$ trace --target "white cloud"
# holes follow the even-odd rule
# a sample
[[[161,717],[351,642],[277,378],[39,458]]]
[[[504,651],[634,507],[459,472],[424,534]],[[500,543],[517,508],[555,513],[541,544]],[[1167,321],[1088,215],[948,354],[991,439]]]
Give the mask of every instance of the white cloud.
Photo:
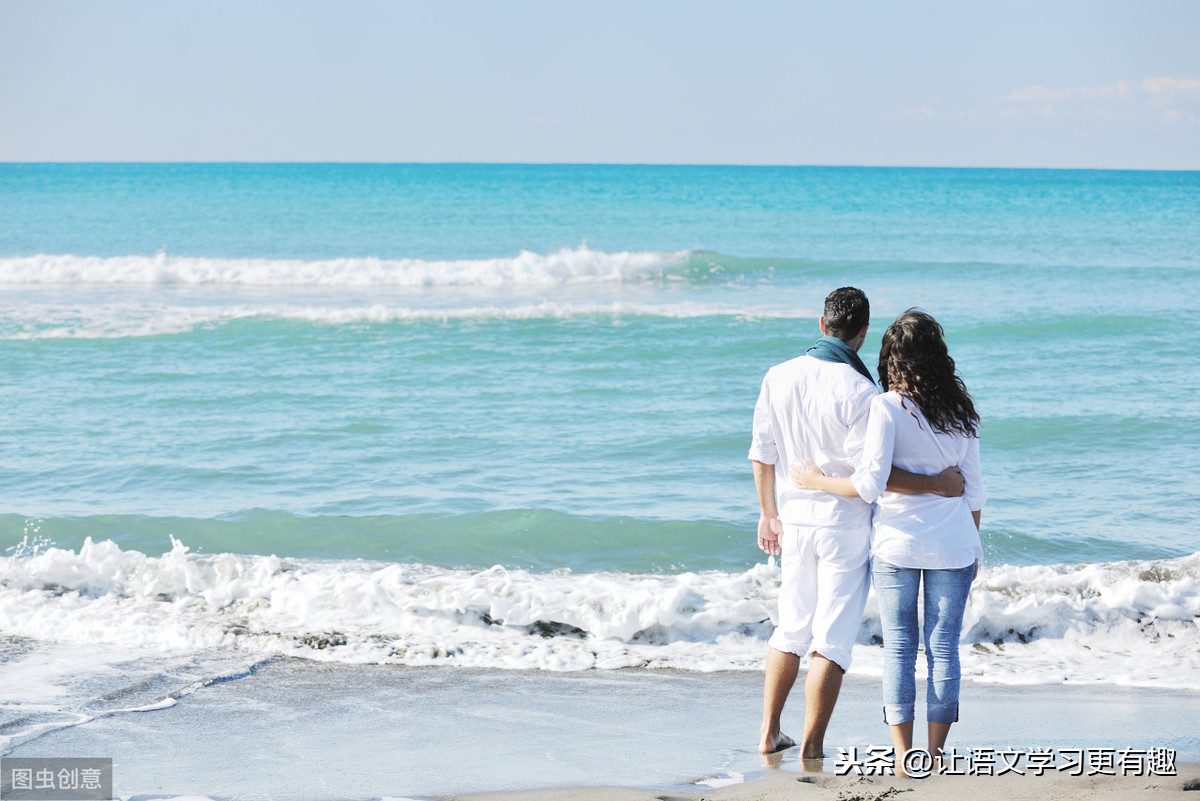
[[[1126,81],[1117,83],[1092,87],[1088,86],[1056,88],[1040,85],[1035,85],[1015,90],[1002,100],[1013,102],[1057,102],[1083,100],[1096,101],[1131,98],[1138,89],[1138,84],[1134,81]],[[1150,80],[1164,80],[1162,79],[1146,79]]]
[[[1141,86],[1144,91],[1153,95],[1169,94],[1174,93],[1200,95],[1200,78],[1188,79],[1179,79],[1171,77],[1150,77],[1143,80]]]
[[[1080,102],[1101,104],[1112,101],[1118,102],[1142,99],[1147,97],[1192,96],[1200,98],[1200,78],[1179,78],[1162,76],[1158,77],[1148,77],[1141,81],[1127,81],[1097,86],[1049,87],[1039,84],[1017,89],[997,100],[1002,103],[1063,103]]]
[[[1184,78],[1157,76],[1093,86],[1052,86],[1036,84],[1016,89],[970,108],[953,109],[940,107],[937,103],[903,108],[891,114],[892,121],[910,123],[942,120],[973,122],[1002,121],[1016,125],[1022,121],[1041,120],[1074,125],[1132,123],[1140,122],[1152,125],[1192,125],[1200,123],[1200,78]]]
[[[892,117],[897,120],[910,121],[931,120],[940,117],[939,113],[934,107],[927,105],[922,106],[903,108]]]

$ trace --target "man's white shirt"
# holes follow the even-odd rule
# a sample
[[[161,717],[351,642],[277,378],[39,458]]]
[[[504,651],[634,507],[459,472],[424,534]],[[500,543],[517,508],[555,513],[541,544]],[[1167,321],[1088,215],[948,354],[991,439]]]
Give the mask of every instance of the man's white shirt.
[[[872,510],[870,504],[860,499],[794,487],[787,474],[789,463],[808,460],[828,476],[847,477],[853,474],[863,448],[871,401],[879,393],[875,385],[850,366],[839,362],[829,362],[803,355],[771,368],[764,378],[754,413],[752,441],[747,458],[774,466],[778,510],[782,522],[791,525],[818,526],[870,527]]]

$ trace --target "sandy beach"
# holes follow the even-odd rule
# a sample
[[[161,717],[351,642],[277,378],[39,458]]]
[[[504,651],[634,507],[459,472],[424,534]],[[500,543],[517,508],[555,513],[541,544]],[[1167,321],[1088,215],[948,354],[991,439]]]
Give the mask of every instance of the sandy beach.
[[[890,788],[932,798],[960,796],[965,785],[978,797],[1036,798],[1132,797],[1130,793],[1176,791],[1200,775],[1200,741],[1195,728],[1200,693],[1100,686],[1006,686],[970,684],[964,688],[962,719],[950,736],[954,749],[1173,749],[1178,776],[1084,777],[1051,771],[1041,776],[935,776],[919,782],[880,776],[837,776],[833,757],[817,772],[797,759],[795,750],[765,758],[754,751],[762,676],[757,672],[597,671],[570,673],[336,665],[282,658],[235,680],[216,682],[162,702],[162,686],[125,687],[89,720],[16,744],[9,757],[113,757],[115,794],[120,798],[195,795],[213,798],[450,798],[476,792],[499,798],[694,799],[806,798],[851,800],[883,798]],[[877,679],[848,676],[827,740],[828,751],[886,745],[887,731],[879,720]],[[784,713],[785,728],[797,729],[803,711],[798,696]]]
[[[1088,799],[1127,799],[1196,798],[1189,790],[1200,790],[1200,765],[1181,766],[1178,777],[1074,777],[1065,775],[1025,776],[936,777],[921,781],[865,776],[837,777],[825,774],[799,775],[789,770],[780,770],[767,777],[748,783],[692,793],[670,793],[613,788],[570,788],[444,797],[448,799],[473,799],[477,801],[551,801],[555,799],[577,799],[581,801],[773,801],[784,799],[806,799],[812,801],[880,801],[887,799],[914,801],[947,801],[958,798],[1027,800]]]

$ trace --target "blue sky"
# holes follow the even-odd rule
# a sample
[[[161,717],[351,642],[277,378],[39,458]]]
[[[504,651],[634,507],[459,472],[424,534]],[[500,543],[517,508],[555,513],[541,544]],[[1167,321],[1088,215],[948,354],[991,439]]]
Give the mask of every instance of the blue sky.
[[[445,2],[60,2],[56,0],[0,0],[0,161],[434,161],[926,165],[1200,169],[1200,2],[787,2]]]

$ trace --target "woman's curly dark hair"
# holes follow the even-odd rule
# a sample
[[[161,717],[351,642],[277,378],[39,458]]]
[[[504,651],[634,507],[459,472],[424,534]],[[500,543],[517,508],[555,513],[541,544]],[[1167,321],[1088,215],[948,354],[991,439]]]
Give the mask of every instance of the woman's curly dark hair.
[[[936,431],[944,433],[959,432],[966,436],[978,436],[979,417],[963,381],[956,373],[954,360],[949,356],[942,327],[932,316],[922,310],[913,308],[900,315],[884,333],[878,363],[879,378],[884,391],[894,391],[915,403]]]

